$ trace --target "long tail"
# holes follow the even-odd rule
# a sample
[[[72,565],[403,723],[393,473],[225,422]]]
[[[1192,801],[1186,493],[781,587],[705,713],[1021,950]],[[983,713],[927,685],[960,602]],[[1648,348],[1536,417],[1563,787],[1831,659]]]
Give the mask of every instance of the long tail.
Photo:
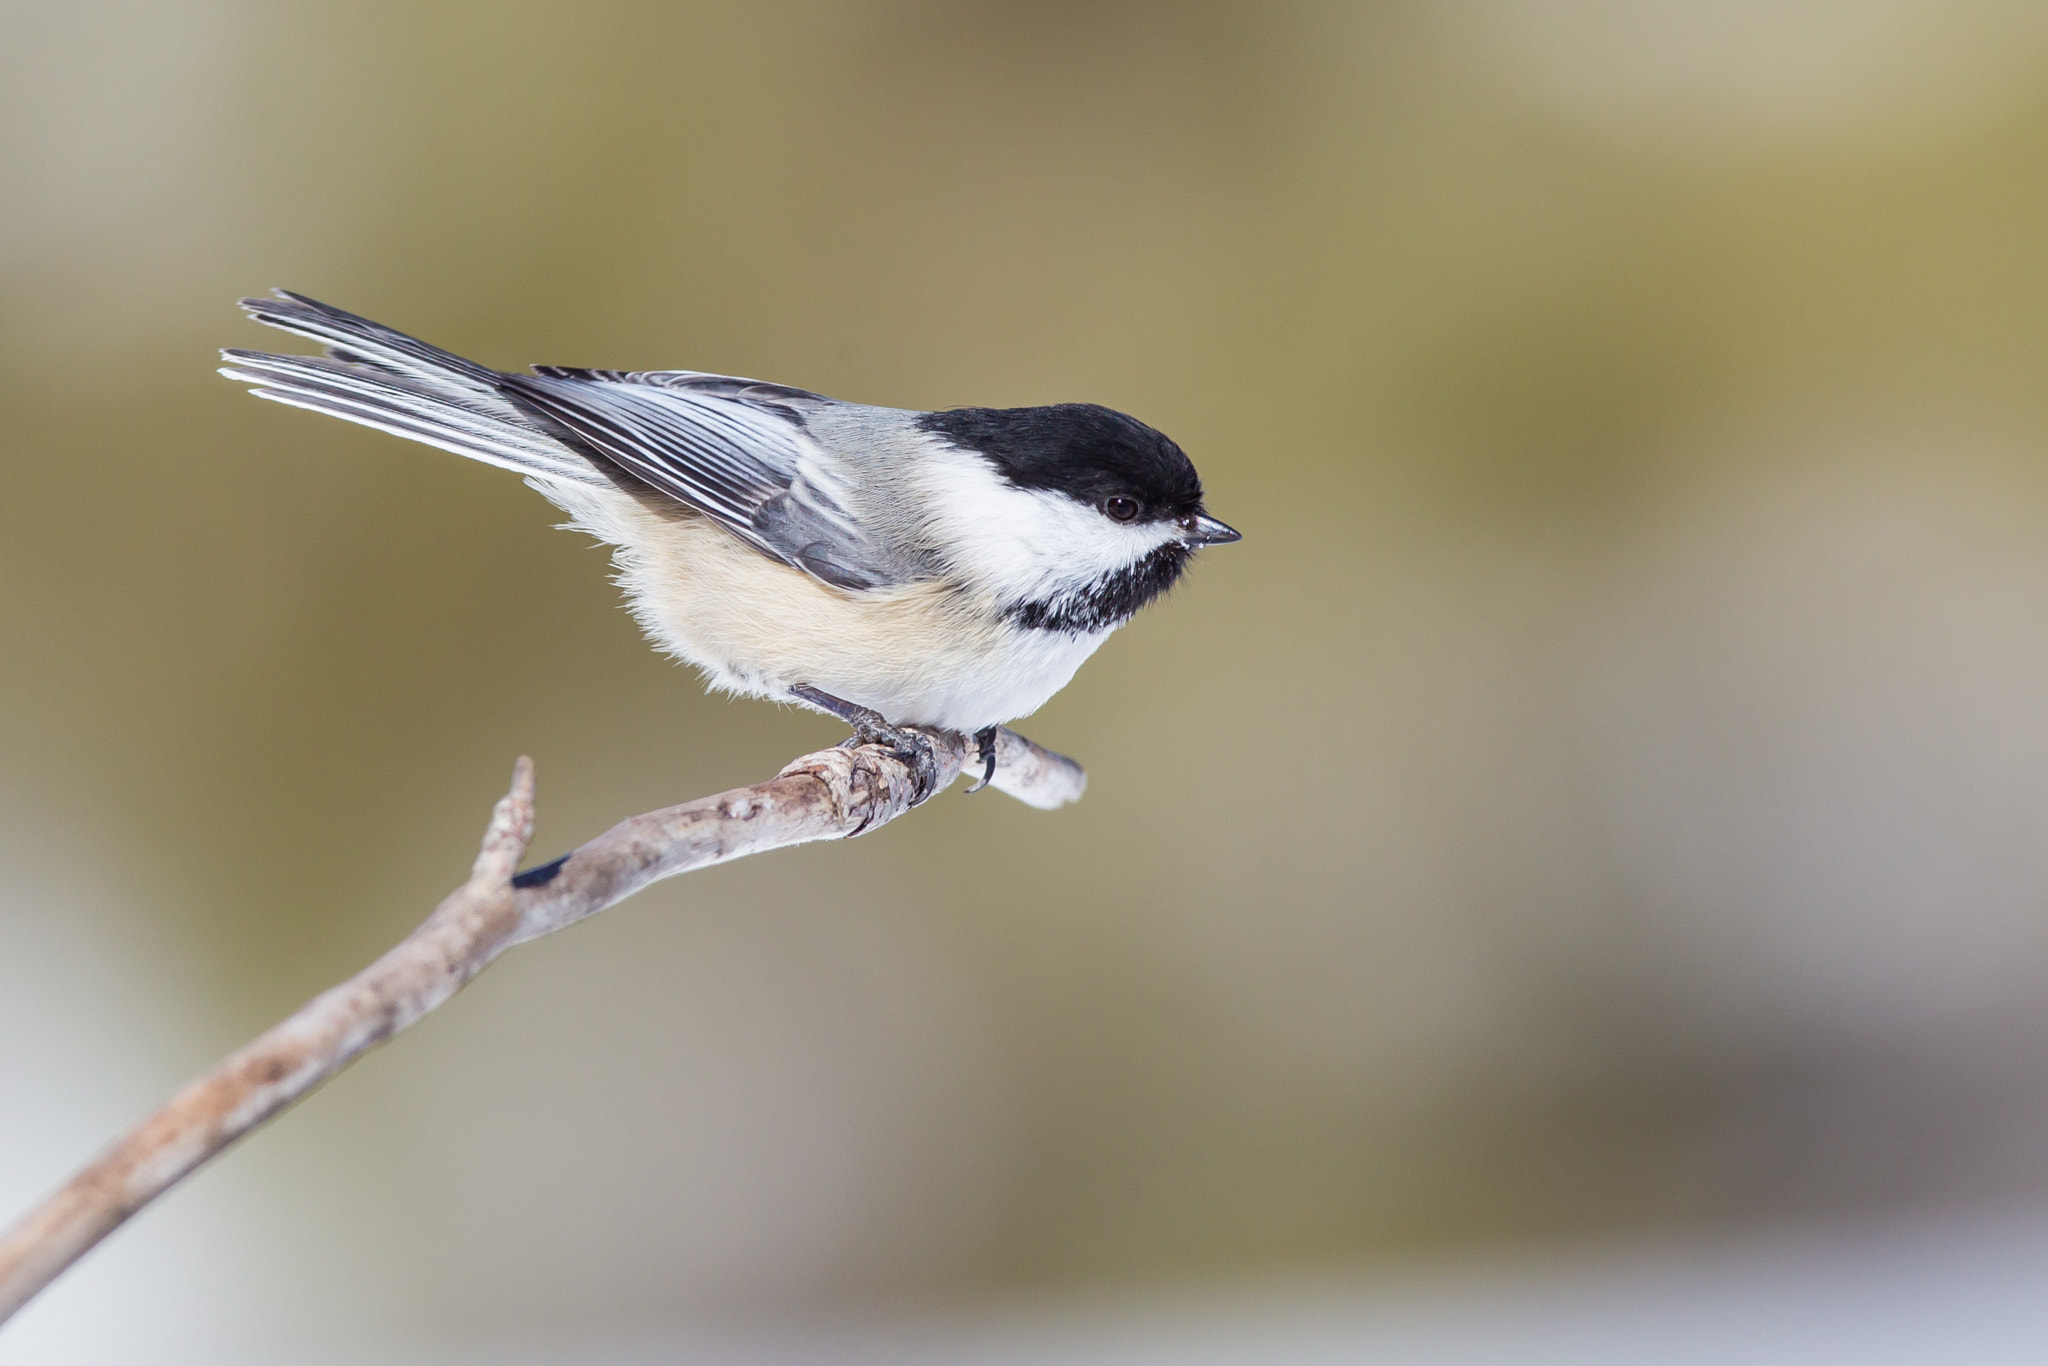
[[[326,358],[228,349],[220,374],[252,385],[256,396],[341,418],[517,472],[543,483],[612,487],[608,481],[580,456],[542,432],[499,390],[499,373],[394,330],[305,297],[277,289],[275,298],[245,298],[240,305],[256,320],[327,344]]]

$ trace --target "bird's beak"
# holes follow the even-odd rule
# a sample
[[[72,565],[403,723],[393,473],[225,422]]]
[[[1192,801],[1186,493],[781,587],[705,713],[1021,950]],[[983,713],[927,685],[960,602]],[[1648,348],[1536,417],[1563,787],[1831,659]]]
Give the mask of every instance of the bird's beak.
[[[1231,543],[1242,539],[1241,533],[1224,523],[1206,515],[1193,515],[1181,520],[1182,535],[1180,539],[1186,544],[1192,546],[1204,546]]]

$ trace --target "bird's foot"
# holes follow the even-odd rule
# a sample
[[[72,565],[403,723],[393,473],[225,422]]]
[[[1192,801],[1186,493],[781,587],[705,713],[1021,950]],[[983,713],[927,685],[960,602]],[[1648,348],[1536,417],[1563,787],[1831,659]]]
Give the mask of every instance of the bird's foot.
[[[989,786],[995,771],[997,759],[996,743],[998,727],[989,726],[974,734],[977,759],[984,764],[983,775],[966,791],[970,795]]]
[[[910,769],[921,802],[934,793],[938,785],[938,766],[931,738],[914,730],[892,725],[879,713],[807,685],[798,685],[790,689],[791,695],[840,719],[855,729],[855,736],[845,743],[849,746],[879,744]]]

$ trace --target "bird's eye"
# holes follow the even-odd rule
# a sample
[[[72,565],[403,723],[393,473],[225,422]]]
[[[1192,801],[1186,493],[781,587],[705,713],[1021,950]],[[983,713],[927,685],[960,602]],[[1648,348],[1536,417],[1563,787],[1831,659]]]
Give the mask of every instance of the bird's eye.
[[[1122,523],[1132,522],[1137,516],[1140,510],[1138,502],[1134,499],[1124,496],[1116,496],[1108,499],[1103,506],[1104,513],[1113,520]]]

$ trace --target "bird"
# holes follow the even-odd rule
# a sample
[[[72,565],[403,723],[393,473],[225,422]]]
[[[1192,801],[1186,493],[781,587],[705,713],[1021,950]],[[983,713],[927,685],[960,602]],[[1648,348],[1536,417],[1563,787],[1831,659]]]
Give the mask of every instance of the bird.
[[[657,648],[696,667],[712,690],[803,705],[832,715],[932,775],[931,728],[972,736],[984,769],[974,791],[994,778],[997,727],[1032,713],[1065,686],[1108,636],[1176,584],[1199,548],[1238,541],[1241,533],[1208,514],[1198,473],[1178,444],[1134,417],[1093,403],[919,411],[851,403],[783,384],[688,370],[625,371],[545,365],[504,373],[306,296],[277,290],[239,303],[253,320],[324,344],[322,356],[225,349],[220,372],[265,399],[330,415],[513,471],[570,517],[564,525],[608,544],[630,610]]]

